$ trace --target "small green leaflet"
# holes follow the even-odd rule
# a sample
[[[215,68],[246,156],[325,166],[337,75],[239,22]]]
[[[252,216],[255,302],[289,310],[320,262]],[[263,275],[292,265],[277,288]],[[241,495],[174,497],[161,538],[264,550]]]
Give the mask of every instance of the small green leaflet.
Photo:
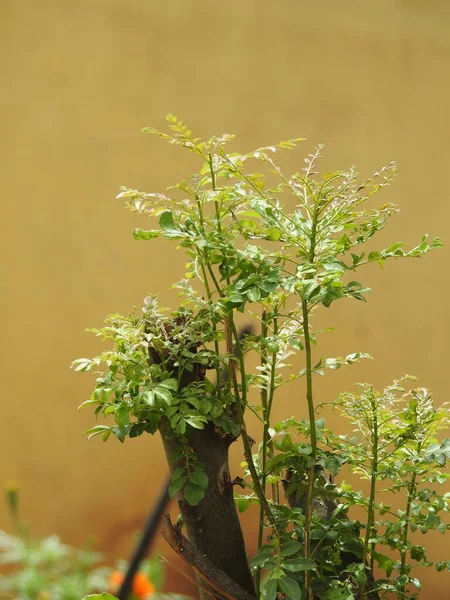
[[[303,544],[302,544],[297,540],[290,540],[282,544],[281,549],[281,555],[284,556],[291,556],[301,551],[303,551]]]
[[[201,471],[195,471],[191,473],[191,475],[190,480],[195,484],[200,487],[204,489],[206,489],[208,485],[208,477],[205,472]]]
[[[203,499],[205,491],[204,488],[197,485],[191,481],[186,486],[184,493],[184,498],[190,505],[195,506]]]
[[[94,365],[94,361],[90,359],[86,358],[79,358],[81,359],[74,360],[71,365],[72,369],[73,367],[75,371],[89,371],[92,367]]]
[[[277,579],[269,579],[264,582],[262,587],[261,596],[261,600],[275,600],[277,592]]]
[[[116,422],[119,427],[125,427],[130,421],[129,408],[125,405],[120,405],[116,411],[115,412],[115,418]]]
[[[87,439],[89,440],[93,437],[100,434],[105,433],[108,431],[110,431],[110,427],[106,426],[98,425],[99,426],[94,426],[94,427],[85,431],[84,434],[88,436]]]
[[[154,389],[155,395],[166,403],[170,406],[171,405],[173,401],[173,397],[170,391],[165,387],[159,387],[159,386]]]
[[[173,238],[177,238],[184,237],[183,233],[175,224],[173,215],[172,211],[166,211],[161,214],[159,221],[159,225],[164,232],[166,237]]]
[[[301,596],[301,591],[299,586],[297,582],[292,578],[288,576],[284,576],[279,579],[279,585],[282,590],[286,595],[286,600],[298,600]]]
[[[139,240],[148,240],[157,238],[161,236],[161,231],[157,230],[146,230],[139,228],[137,228],[133,230],[133,235],[134,239]]]
[[[187,476],[182,476],[180,477],[179,477],[175,480],[173,480],[169,487],[169,494],[172,499],[179,491],[180,491],[187,480]]]
[[[96,594],[88,595],[83,598],[83,600],[117,600],[117,598],[108,593],[103,593],[99,594]]]
[[[296,558],[284,560],[281,566],[284,570],[292,572],[299,572],[311,570],[315,569],[317,565],[313,560],[307,558],[301,557]]]

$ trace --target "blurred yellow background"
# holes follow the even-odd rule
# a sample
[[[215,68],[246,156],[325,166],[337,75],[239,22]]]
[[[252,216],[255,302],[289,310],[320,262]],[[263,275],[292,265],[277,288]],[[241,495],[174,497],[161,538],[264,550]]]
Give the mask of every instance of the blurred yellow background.
[[[399,181],[378,200],[398,202],[402,210],[377,242],[418,242],[424,231],[448,241],[450,210],[449,156],[450,132],[450,4],[444,0],[380,0],[376,2],[276,0],[0,0],[0,17],[2,246],[1,283],[2,321],[1,482],[13,478],[22,484],[23,513],[37,536],[58,532],[67,543],[80,544],[92,533],[111,558],[128,554],[132,533],[139,529],[166,473],[161,441],[147,436],[120,445],[116,440],[87,442],[81,433],[94,422],[89,408],[79,414],[76,407],[89,396],[94,379],[68,370],[72,359],[96,354],[101,343],[83,328],[100,325],[109,312],[127,312],[149,292],[159,292],[162,303],[174,305],[176,297],[168,285],[183,276],[185,257],[163,242],[135,242],[131,236],[132,227],[148,225],[115,200],[119,185],[160,192],[196,167],[186,152],[139,132],[145,126],[164,127],[164,114],[170,112],[185,120],[199,137],[228,132],[238,135],[233,148],[242,151],[298,135],[308,138],[294,154],[282,155],[280,162],[295,170],[318,142],[326,143],[323,169],[339,169],[354,163],[365,176],[395,158],[399,167]],[[367,304],[347,301],[334,306],[321,318],[338,331],[324,339],[318,353],[331,356],[359,350],[371,353],[376,360],[331,374],[318,382],[320,399],[331,399],[357,381],[369,380],[380,386],[407,372],[412,373],[442,401],[448,400],[448,247],[420,261],[393,262],[366,270],[364,282],[374,289]],[[447,598],[450,577],[429,572],[421,599]],[[277,416],[305,413],[303,398],[281,398]],[[450,536],[433,538],[432,558],[450,559]],[[5,503],[1,505],[0,528],[9,528]],[[233,449],[236,465],[242,458],[241,448]],[[169,554],[161,540],[156,550]],[[256,528],[246,521],[247,533]]]

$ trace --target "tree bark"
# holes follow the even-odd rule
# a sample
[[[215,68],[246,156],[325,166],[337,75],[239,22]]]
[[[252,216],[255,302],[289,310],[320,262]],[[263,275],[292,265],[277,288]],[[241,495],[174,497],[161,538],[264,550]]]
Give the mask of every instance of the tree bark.
[[[196,506],[189,505],[185,500],[181,491],[177,498],[179,506],[189,538],[199,552],[207,557],[213,565],[222,571],[238,584],[252,596],[256,597],[255,587],[249,566],[242,532],[233,497],[233,486],[228,463],[229,438],[216,430],[212,424],[208,422],[202,430],[192,429],[187,434],[188,442],[198,460],[204,464],[209,483],[203,500]],[[167,458],[171,472],[181,466],[181,462],[171,460],[171,456],[179,450],[179,442],[166,423],[160,427]],[[201,598],[207,598],[205,593],[201,591]]]
[[[250,594],[222,571],[216,568],[207,557],[199,553],[192,543],[185,538],[177,528],[172,525],[169,514],[164,519],[162,532],[164,537],[169,544],[181,558],[187,562],[201,578],[204,586],[207,586],[211,591],[214,597],[223,598],[227,600],[254,600],[254,596]]]

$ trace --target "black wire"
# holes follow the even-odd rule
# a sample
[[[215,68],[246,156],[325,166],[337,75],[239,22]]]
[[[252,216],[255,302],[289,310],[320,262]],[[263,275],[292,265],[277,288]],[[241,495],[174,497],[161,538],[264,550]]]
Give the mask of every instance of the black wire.
[[[171,479],[170,474],[161,489],[160,495],[154,508],[151,512],[144,528],[142,536],[139,541],[129,564],[128,569],[117,595],[118,600],[127,600],[132,588],[133,579],[139,568],[140,564],[145,557],[149,549],[150,543],[154,536],[160,520],[168,506],[170,501],[169,490]]]

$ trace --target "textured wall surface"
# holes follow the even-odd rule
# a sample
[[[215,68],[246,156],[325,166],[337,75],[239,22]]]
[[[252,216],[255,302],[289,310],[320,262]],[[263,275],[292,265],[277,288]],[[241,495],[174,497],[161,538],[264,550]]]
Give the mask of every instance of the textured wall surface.
[[[200,136],[227,131],[237,133],[236,148],[245,150],[292,136],[307,137],[302,149],[282,160],[292,170],[319,141],[327,144],[324,169],[344,168],[355,163],[364,176],[395,158],[400,173],[396,185],[383,194],[403,208],[379,241],[415,242],[425,230],[448,241],[450,194],[448,171],[450,84],[450,4],[445,1],[391,0],[306,3],[300,0],[165,0],[0,0],[0,153],[2,220],[1,246],[2,375],[0,481],[13,478],[21,482],[24,512],[37,536],[57,531],[66,541],[79,544],[91,533],[112,557],[127,553],[131,533],[138,529],[165,473],[160,440],[147,437],[124,443],[86,441],[80,433],[93,423],[89,411],[77,413],[76,406],[89,395],[92,378],[72,373],[68,367],[72,359],[96,353],[101,345],[83,329],[100,324],[107,313],[130,310],[150,291],[159,291],[163,303],[174,304],[175,296],[167,286],[183,274],[184,257],[163,243],[133,242],[131,228],[146,225],[114,199],[120,184],[159,192],[196,166],[180,150],[139,132],[144,125],[163,126],[163,115],[169,111],[186,121]],[[380,386],[409,371],[442,400],[447,400],[448,280],[448,247],[422,260],[367,270],[365,282],[373,289],[368,305],[344,301],[321,317],[325,325],[335,325],[337,332],[323,341],[322,354],[332,356],[358,350],[370,352],[377,360],[329,375],[318,384],[324,400],[357,381],[371,380]],[[450,577],[429,574],[421,599],[446,598]],[[280,399],[279,416],[304,412],[304,400],[291,397]],[[431,556],[449,559],[450,536],[436,538]],[[0,513],[0,527],[9,526],[3,506]],[[235,448],[236,462],[242,458],[241,448]],[[249,535],[256,526],[246,521]]]

